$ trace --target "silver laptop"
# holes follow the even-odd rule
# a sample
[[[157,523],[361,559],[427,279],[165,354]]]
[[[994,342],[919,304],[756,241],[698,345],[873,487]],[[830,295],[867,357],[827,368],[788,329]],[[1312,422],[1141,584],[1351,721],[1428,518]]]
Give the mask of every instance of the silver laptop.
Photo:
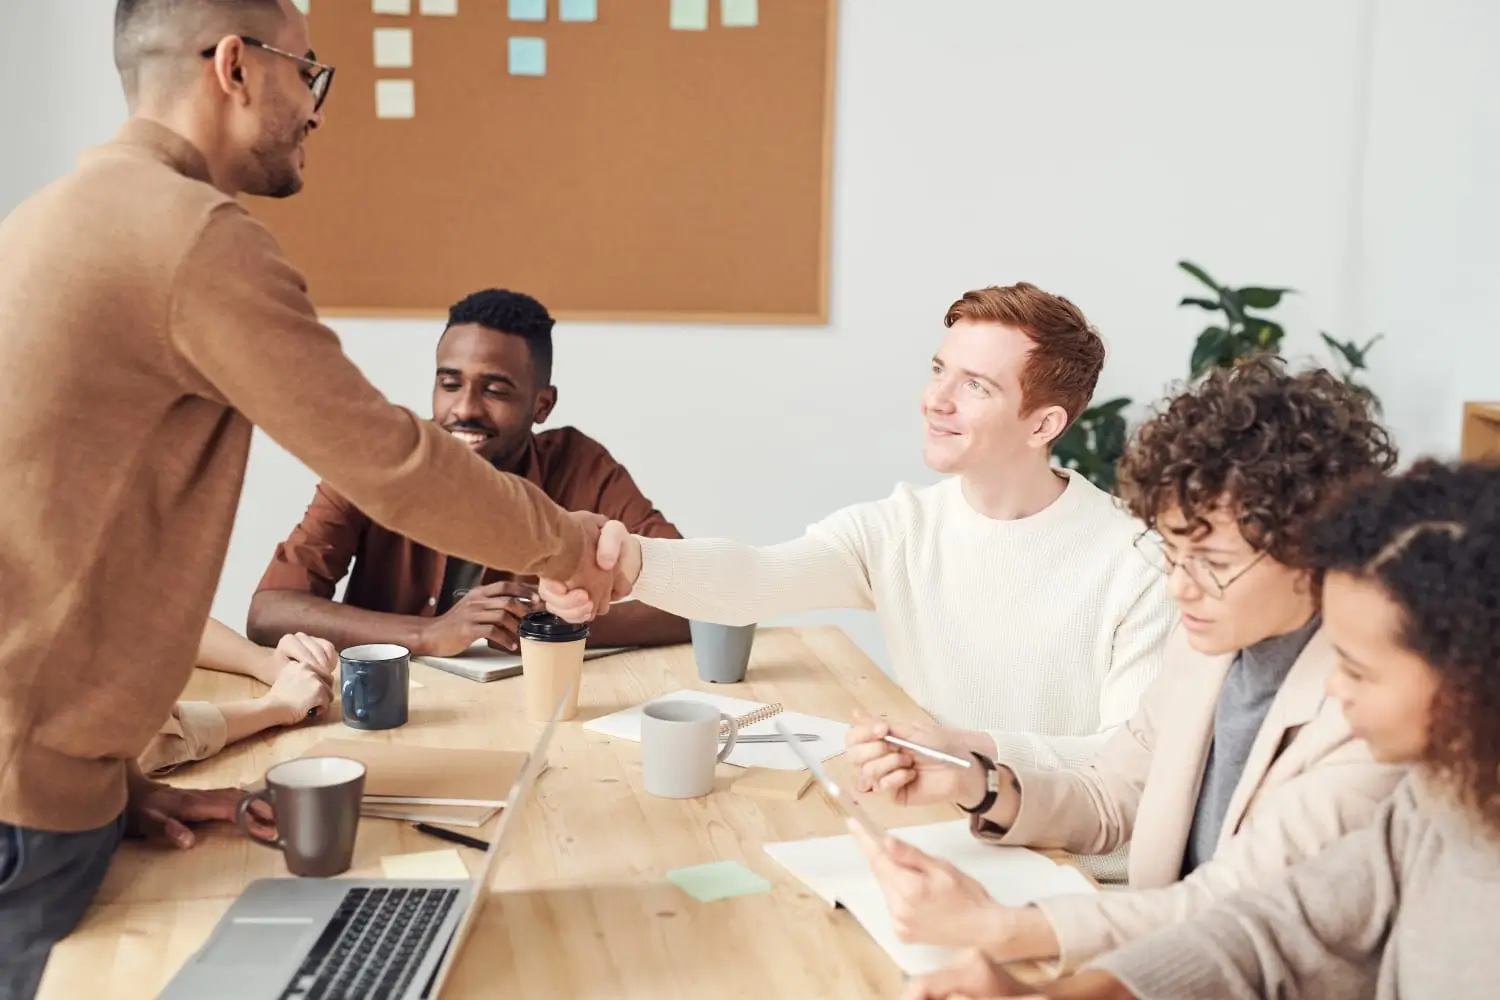
[[[377,1000],[437,999],[482,906],[488,885],[509,833],[519,825],[518,813],[546,761],[547,750],[567,699],[564,695],[511,788],[477,879],[428,881],[278,878],[253,881],[224,914],[209,938],[159,995],[159,1000]]]

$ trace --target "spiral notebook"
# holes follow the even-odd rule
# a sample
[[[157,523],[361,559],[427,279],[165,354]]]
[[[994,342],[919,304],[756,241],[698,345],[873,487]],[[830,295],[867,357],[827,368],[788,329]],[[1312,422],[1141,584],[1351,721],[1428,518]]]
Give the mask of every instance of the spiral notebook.
[[[843,752],[845,735],[850,726],[845,723],[801,713],[785,711],[781,705],[762,703],[699,691],[682,690],[585,723],[584,730],[639,743],[642,713],[646,705],[674,701],[696,701],[709,704],[738,721],[740,735],[773,735],[777,733],[771,719],[782,718],[793,732],[815,734],[819,739],[801,745],[822,762]],[[738,744],[725,762],[742,767],[756,767],[790,771],[805,770],[804,765],[785,743]]]
[[[485,640],[478,640],[467,649],[454,656],[424,655],[413,657],[414,661],[481,683],[504,679],[521,675],[522,663],[520,655],[491,648]],[[613,646],[585,647],[584,657],[586,661],[630,651],[637,647]]]

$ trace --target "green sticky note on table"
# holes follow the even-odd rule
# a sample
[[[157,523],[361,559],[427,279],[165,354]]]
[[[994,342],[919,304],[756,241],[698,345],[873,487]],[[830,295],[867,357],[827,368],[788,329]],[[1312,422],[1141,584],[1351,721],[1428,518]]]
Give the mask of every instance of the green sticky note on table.
[[[565,22],[595,22],[598,18],[597,0],[560,0],[559,19]]]
[[[709,18],[709,0],[671,0],[670,15],[670,26],[672,30],[707,30]]]
[[[521,21],[542,22],[546,20],[547,4],[546,0],[508,0],[508,16],[510,20]]]
[[[721,22],[724,27],[756,27],[758,23],[758,0],[722,0],[721,11]]]
[[[667,879],[698,901],[707,902],[770,891],[770,883],[738,862],[721,861],[669,871],[666,875]]]
[[[546,71],[546,44],[544,39],[532,37],[511,37],[508,42],[509,74],[515,76],[544,76]]]

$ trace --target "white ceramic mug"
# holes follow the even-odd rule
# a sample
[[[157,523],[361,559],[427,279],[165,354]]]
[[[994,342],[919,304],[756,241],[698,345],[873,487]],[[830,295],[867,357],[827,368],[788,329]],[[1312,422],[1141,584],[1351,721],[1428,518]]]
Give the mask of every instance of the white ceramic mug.
[[[706,795],[714,790],[716,765],[724,760],[735,748],[738,727],[733,718],[720,712],[712,705],[690,700],[672,700],[649,704],[642,710],[641,735],[645,790],[650,794],[670,798],[690,798]],[[728,733],[722,748],[718,747],[720,727],[727,723]]]

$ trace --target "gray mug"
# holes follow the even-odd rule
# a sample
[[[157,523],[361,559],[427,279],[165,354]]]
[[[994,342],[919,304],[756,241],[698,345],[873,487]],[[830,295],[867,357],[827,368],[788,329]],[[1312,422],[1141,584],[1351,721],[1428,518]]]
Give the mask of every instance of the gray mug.
[[[741,683],[745,678],[756,628],[755,624],[732,626],[690,620],[690,632],[694,656],[700,678],[710,683]]]
[[[713,791],[716,765],[726,759],[735,747],[738,726],[734,719],[710,704],[686,700],[670,700],[646,705],[642,712],[641,733],[644,785],[649,794],[670,798],[690,798],[706,795]],[[723,749],[718,746],[721,725],[728,729]]]
[[[350,647],[340,652],[341,698],[343,721],[349,727],[362,730],[382,730],[396,728],[405,724],[408,720],[410,651],[405,647],[394,644],[368,644]]]
[[[266,774],[264,789],[245,795],[237,806],[235,821],[254,842],[282,851],[288,870],[299,876],[330,877],[347,871],[352,863],[366,776],[365,765],[348,757],[302,757],[273,766]],[[270,841],[251,832],[246,814],[256,800],[267,802],[274,810],[277,836]]]

